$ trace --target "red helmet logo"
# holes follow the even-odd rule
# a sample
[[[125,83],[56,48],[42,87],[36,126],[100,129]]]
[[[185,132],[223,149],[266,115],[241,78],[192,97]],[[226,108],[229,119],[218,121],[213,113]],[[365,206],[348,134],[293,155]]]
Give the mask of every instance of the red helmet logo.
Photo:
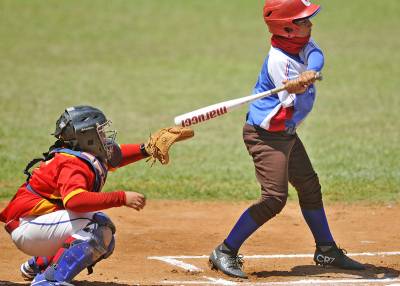
[[[264,19],[269,29],[272,34],[281,36],[289,38],[296,37],[299,30],[299,27],[292,22],[297,19],[308,18],[313,16],[318,13],[320,9],[320,5],[313,4],[308,0],[266,0],[264,7],[263,13]]]

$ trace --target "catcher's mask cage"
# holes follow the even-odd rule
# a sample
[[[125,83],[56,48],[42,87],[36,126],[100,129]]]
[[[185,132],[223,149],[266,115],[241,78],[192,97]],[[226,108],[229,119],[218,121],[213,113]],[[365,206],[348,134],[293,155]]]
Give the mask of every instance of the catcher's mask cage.
[[[264,20],[272,34],[289,38],[297,37],[300,29],[294,22],[294,21],[302,19],[312,18],[320,11],[321,7],[318,5],[311,3],[310,0],[266,0],[263,11]]]
[[[57,121],[55,131],[53,134],[57,139],[61,140],[74,150],[76,150],[88,152],[105,161],[110,161],[113,157],[113,152],[116,147],[115,139],[116,139],[116,130],[106,130],[111,126],[111,121],[107,120],[103,112],[96,108],[89,106],[75,106],[67,108]]]

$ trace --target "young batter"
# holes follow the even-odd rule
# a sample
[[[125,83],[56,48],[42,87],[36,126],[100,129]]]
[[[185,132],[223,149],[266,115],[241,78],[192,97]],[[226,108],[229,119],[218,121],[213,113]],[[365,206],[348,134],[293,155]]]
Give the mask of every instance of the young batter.
[[[316,264],[331,265],[345,269],[363,270],[364,266],[346,256],[343,251],[336,245],[329,228],[322,201],[321,186],[304,147],[296,132],[296,128],[307,116],[312,109],[314,103],[316,90],[314,84],[316,73],[322,70],[324,63],[324,54],[311,37],[312,22],[309,20],[319,12],[320,6],[311,3],[307,0],[266,0],[263,13],[265,21],[272,35],[270,51],[264,62],[256,84],[253,93],[263,92],[285,84],[286,90],[278,94],[255,101],[250,105],[243,131],[243,138],[248,151],[253,158],[257,179],[261,186],[261,198],[247,209],[243,213],[225,240],[211,253],[209,261],[212,268],[234,277],[248,278],[241,268],[243,261],[238,254],[238,250],[247,238],[262,225],[280,212],[286,204],[288,193],[288,181],[292,184],[297,192],[302,213],[314,237],[316,244],[314,259]]]
[[[145,206],[146,200],[143,194],[133,192],[117,191],[106,193],[100,193],[106,181],[108,170],[119,168],[149,156],[147,149],[150,144],[127,144],[117,145],[115,141],[116,131],[106,131],[111,123],[99,109],[88,106],[77,106],[66,109],[57,122],[54,135],[57,139],[42,159],[33,159],[24,171],[28,176],[27,180],[19,189],[9,204],[0,214],[0,221],[5,222],[5,227],[18,249],[34,257],[21,265],[21,273],[26,280],[33,280],[31,285],[67,285],[79,273],[87,267],[90,273],[97,262],[110,256],[113,252],[115,244],[115,226],[107,215],[98,211],[114,207],[126,206],[139,211]],[[41,164],[30,174],[29,169],[40,160]]]

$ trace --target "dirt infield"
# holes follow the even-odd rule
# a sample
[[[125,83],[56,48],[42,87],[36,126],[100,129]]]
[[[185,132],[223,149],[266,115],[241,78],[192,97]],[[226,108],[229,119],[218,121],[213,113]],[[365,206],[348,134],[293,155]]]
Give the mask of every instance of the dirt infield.
[[[149,201],[145,209],[139,213],[127,208],[120,208],[107,211],[117,226],[116,249],[112,256],[96,265],[93,275],[88,276],[84,270],[73,283],[80,286],[173,285],[310,285],[312,281],[315,285],[400,285],[400,218],[399,205],[349,205],[331,204],[327,206],[326,210],[335,239],[339,245],[347,249],[350,254],[358,255],[356,258],[367,265],[367,271],[346,271],[333,268],[325,268],[314,266],[310,256],[314,249],[313,239],[301,216],[297,203],[288,203],[282,213],[258,230],[244,245],[240,251],[245,255],[245,270],[251,277],[247,280],[232,279],[217,272],[209,270],[206,258],[215,246],[222,241],[239,216],[249,203],[232,203],[173,201]],[[28,257],[16,249],[5,231],[0,231],[1,246],[0,259],[0,285],[24,285],[19,273],[19,265]]]

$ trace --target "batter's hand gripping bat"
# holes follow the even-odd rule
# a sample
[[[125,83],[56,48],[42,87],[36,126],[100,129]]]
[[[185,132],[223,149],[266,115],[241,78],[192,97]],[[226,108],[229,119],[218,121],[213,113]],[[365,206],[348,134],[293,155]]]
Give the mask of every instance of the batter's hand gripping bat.
[[[223,115],[227,113],[232,110],[252,101],[265,97],[267,97],[282,91],[286,89],[283,85],[282,87],[275,88],[267,91],[235,99],[222,102],[201,108],[181,115],[175,117],[174,120],[175,125],[179,125],[184,127],[194,125]],[[317,73],[315,77],[316,80],[322,80],[322,76],[321,73]]]

